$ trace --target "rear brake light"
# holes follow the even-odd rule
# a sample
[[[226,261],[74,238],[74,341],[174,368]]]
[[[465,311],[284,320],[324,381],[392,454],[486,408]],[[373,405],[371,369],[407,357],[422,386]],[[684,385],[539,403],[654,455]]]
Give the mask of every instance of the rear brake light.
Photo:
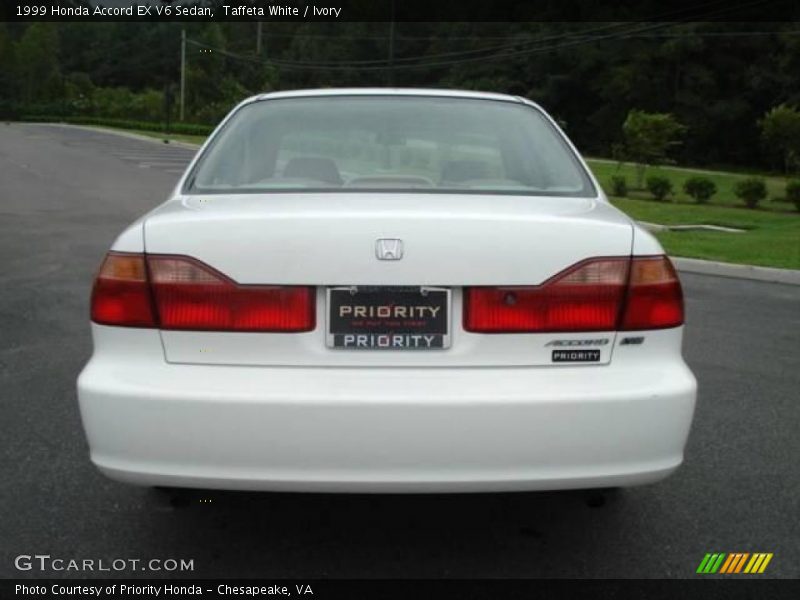
[[[315,288],[303,286],[243,285],[235,282],[208,266],[192,258],[180,256],[150,255],[109,253],[95,285],[92,307],[92,319],[100,324],[154,327],[171,330],[257,331],[264,332],[297,332],[313,330],[315,326]],[[123,277],[110,278],[104,275],[108,270]],[[113,293],[120,285],[122,290]]]
[[[682,324],[684,320],[683,295],[681,286],[672,264],[666,256],[636,258],[632,260],[629,286],[625,309],[619,330],[643,330],[675,327]]]
[[[91,319],[97,323],[107,325],[139,327],[155,327],[155,322],[143,255],[111,252],[106,257],[95,280],[91,303]]]
[[[618,319],[620,306],[624,296],[629,260],[625,258],[606,258],[583,261],[536,287],[474,287],[465,289],[464,327],[467,331],[487,333],[596,331],[614,330]]]
[[[542,284],[534,287],[473,287],[464,289],[464,329],[471,332],[488,333],[532,333],[658,329],[678,326],[683,323],[683,307],[681,287],[669,259],[664,256],[632,258],[600,258],[587,260],[571,267]]]
[[[312,330],[315,325],[315,299],[313,287],[296,286],[242,285],[233,281],[204,264],[187,257],[154,255],[147,257],[153,294],[162,329],[282,332],[296,332]]]

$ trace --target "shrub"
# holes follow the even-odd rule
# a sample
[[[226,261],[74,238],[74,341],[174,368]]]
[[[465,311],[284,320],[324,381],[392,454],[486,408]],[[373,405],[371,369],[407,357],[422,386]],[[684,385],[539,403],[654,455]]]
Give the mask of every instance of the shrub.
[[[749,177],[736,183],[734,190],[737,197],[744,201],[747,207],[752,208],[756,208],[760,202],[766,198],[767,194],[767,188],[764,180],[756,177]]]
[[[696,176],[688,179],[684,182],[683,187],[684,192],[695,200],[698,204],[705,204],[717,191],[716,184],[709,178],[700,176]]]
[[[663,201],[672,193],[673,187],[672,183],[668,178],[660,176],[651,176],[647,178],[646,185],[647,188],[657,201]]]
[[[626,197],[628,192],[627,180],[624,176],[618,175],[613,175],[611,178],[611,187],[612,195],[618,197]]]
[[[786,201],[794,203],[798,211],[800,211],[800,179],[795,179],[787,182],[785,192],[785,197]]]

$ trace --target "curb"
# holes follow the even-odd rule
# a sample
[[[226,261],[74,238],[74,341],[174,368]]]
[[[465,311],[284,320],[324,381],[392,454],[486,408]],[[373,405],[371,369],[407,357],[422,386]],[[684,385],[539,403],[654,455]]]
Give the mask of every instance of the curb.
[[[660,224],[644,221],[637,221],[639,225],[652,232],[673,231],[690,231],[694,230],[707,231],[713,231],[729,233],[744,233],[747,231],[743,229],[704,224],[694,224],[668,225]]]
[[[727,263],[680,257],[670,257],[677,270],[683,272],[722,277],[744,279],[791,285],[800,285],[800,270],[784,269]]]

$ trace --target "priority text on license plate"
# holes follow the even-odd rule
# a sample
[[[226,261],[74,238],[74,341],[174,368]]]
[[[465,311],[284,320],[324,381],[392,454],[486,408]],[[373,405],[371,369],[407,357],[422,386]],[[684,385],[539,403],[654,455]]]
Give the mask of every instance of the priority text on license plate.
[[[328,317],[327,346],[339,348],[389,350],[419,350],[448,348],[450,343],[449,324],[450,290],[441,288],[401,287],[382,287],[328,288]]]

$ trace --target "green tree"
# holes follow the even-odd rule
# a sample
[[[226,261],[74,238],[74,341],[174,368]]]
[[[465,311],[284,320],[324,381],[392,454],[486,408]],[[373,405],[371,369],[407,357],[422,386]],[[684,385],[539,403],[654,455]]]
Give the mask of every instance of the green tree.
[[[217,50],[226,50],[226,42],[221,25],[216,22],[191,35],[204,46],[197,46],[191,43],[187,47],[187,87],[186,108],[189,120],[208,121],[217,121],[225,114],[220,115],[222,104],[230,110],[230,104],[225,97],[228,86],[222,83],[228,78],[225,55]],[[241,95],[238,100],[244,99]]]
[[[626,159],[635,163],[637,176],[637,189],[642,187],[647,166],[674,162],[668,158],[668,152],[674,147],[680,144],[686,128],[676,120],[673,115],[666,113],[650,113],[635,109],[630,111],[622,127],[624,140],[623,155]]]
[[[57,24],[44,22],[37,22],[28,27],[14,49],[15,66],[20,97],[24,103],[43,103],[57,99],[61,93],[61,84],[59,70],[59,41]]]
[[[93,110],[93,103],[94,87],[88,73],[74,72],[64,78],[64,84],[63,99],[66,106],[70,113],[79,115],[86,114],[91,114]]]
[[[14,111],[13,106],[13,98],[16,91],[16,87],[14,77],[14,59],[13,44],[5,23],[0,22],[0,116],[12,115]]]
[[[788,173],[800,163],[800,111],[795,107],[781,104],[768,111],[759,123],[763,140],[768,148],[781,154],[783,161],[784,172]]]

